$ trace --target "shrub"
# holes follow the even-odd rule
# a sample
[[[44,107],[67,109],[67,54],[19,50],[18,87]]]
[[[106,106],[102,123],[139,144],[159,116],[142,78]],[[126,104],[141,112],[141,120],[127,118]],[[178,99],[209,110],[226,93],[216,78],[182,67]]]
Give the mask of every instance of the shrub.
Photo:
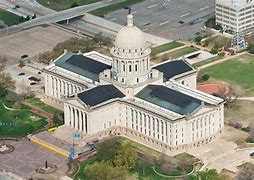
[[[214,47],[213,47],[210,52],[211,54],[215,54],[214,55],[218,53],[218,49]]]
[[[210,76],[207,74],[205,74],[201,77],[203,81],[205,81],[209,80]]]
[[[243,128],[242,127],[242,124],[238,122],[237,121],[234,125],[234,128],[239,129]]]
[[[74,2],[71,4],[71,8],[73,8],[78,6],[80,5],[76,2]]]
[[[249,143],[254,143],[254,137],[250,136],[248,137],[247,137],[245,141]]]
[[[218,56],[223,57],[225,56],[225,52],[220,52],[218,55]]]
[[[202,39],[203,38],[199,35],[197,36],[196,36],[194,40],[196,44],[200,44],[200,43]]]
[[[250,131],[250,127],[243,127],[240,129],[246,132],[249,132]]]

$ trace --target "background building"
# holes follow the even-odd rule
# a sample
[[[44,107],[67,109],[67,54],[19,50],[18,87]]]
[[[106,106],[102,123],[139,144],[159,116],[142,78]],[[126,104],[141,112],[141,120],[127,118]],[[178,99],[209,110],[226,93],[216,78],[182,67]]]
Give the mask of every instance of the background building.
[[[216,10],[215,8],[216,16],[216,23],[221,24],[224,30],[231,30],[236,33],[238,33],[246,31],[254,27],[254,1],[252,0],[216,0]]]

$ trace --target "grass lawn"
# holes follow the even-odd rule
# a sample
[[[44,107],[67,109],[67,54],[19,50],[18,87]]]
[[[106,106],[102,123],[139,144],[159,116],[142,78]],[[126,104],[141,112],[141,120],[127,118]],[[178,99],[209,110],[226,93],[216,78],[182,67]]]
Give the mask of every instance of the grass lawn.
[[[76,2],[79,5],[84,5],[100,1],[102,0],[37,0],[37,2],[44,6],[54,10],[59,11],[66,9],[71,8],[72,4]]]
[[[154,172],[153,167],[156,166],[156,168],[160,169],[160,166],[146,162],[138,157],[137,164],[134,169],[129,172],[129,174],[130,178],[141,179],[153,179],[157,180],[164,179],[176,179],[174,178],[165,178],[158,175]],[[117,141],[119,141],[123,144],[127,143],[131,141],[133,146],[136,151],[140,152],[145,155],[148,156],[158,159],[161,153],[150,148],[142,145],[138,143],[132,141],[124,137],[114,137],[113,139]],[[98,162],[96,156],[88,160],[84,161],[80,163],[80,169],[79,171],[74,178],[74,179],[78,180],[79,179],[88,179],[86,176],[85,171],[84,169],[86,165],[91,164]],[[178,159],[183,158],[189,158],[195,162],[199,161],[198,159],[186,153],[182,153],[173,157],[168,157],[168,159],[172,162],[177,163]],[[176,175],[181,174],[181,172],[178,168],[176,171],[169,174],[167,175]],[[144,164],[144,172],[143,174],[143,169],[141,164]],[[188,171],[193,169],[191,168],[192,169],[188,169]],[[189,179],[194,179],[190,177]]]
[[[0,9],[0,20],[2,21],[9,26],[11,26],[19,23],[19,16],[16,15],[7,11]],[[0,27],[1,28],[2,28],[1,24]]]
[[[254,110],[254,102],[250,101],[237,101],[237,103],[231,108],[230,109],[226,108],[225,111],[225,122],[233,122],[231,123],[238,122],[242,124],[242,125],[246,127],[247,126],[251,123],[249,122],[253,122],[254,113],[253,108]]]
[[[97,15],[97,16],[102,15],[115,11],[124,7],[131,6],[131,5],[139,3],[143,1],[144,0],[122,0],[124,1],[111,5],[107,6],[91,11],[92,14]]]
[[[214,56],[216,57],[209,58],[200,62],[194,63],[193,66],[195,67],[199,67],[210,63],[221,59],[224,57],[218,56]]]
[[[254,73],[254,56],[250,54],[246,53],[236,58],[231,59],[221,63],[208,67],[204,69],[199,73],[204,74],[208,74],[210,77],[220,81],[223,81],[235,84],[241,86],[241,87],[243,91],[243,95],[247,96],[251,96],[254,95],[254,79],[253,81]]]
[[[218,45],[219,48],[223,47],[227,45],[229,41],[229,38],[225,37],[221,35],[219,35],[214,37],[213,37],[209,40],[211,40],[209,43],[208,47],[210,48],[214,47],[215,44]]]
[[[0,137],[9,137],[24,136],[28,133],[31,133],[43,128],[46,124],[47,126],[47,121],[43,118],[37,116],[31,112],[27,108],[26,106],[21,106],[20,110],[15,112],[13,111],[8,110],[4,108],[3,103],[5,101],[4,97],[0,97],[0,123],[12,123],[16,125],[14,126],[0,126]]]
[[[35,106],[49,113],[54,115],[55,113],[58,117],[63,118],[61,117],[62,111],[55,108],[46,104],[39,99],[40,98],[36,98],[32,97],[34,98],[28,98],[26,101]]]
[[[169,50],[179,47],[183,46],[184,44],[174,41],[173,41],[171,42],[170,42],[166,44],[164,44],[154,48],[152,48],[152,54],[155,55]]]
[[[192,47],[186,47],[173,51],[172,52],[163,54],[164,55],[154,57],[153,60],[155,63],[159,63],[165,61],[169,59],[176,59],[188,54],[192,53],[193,52],[198,51],[198,50]]]

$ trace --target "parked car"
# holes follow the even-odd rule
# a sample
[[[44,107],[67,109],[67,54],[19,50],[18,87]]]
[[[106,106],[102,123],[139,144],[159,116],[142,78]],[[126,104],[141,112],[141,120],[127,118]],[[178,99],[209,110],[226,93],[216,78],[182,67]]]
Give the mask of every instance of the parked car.
[[[24,72],[20,72],[19,74],[18,72],[18,76],[22,76],[26,74]]]
[[[29,55],[25,54],[21,56],[22,59],[25,58],[29,57],[27,56]]]
[[[252,154],[251,152],[249,156],[252,158],[254,158],[254,152],[252,152]]]
[[[33,81],[40,81],[42,80],[36,77],[32,76],[28,78],[28,80]]]
[[[37,83],[35,82],[31,82],[30,85],[37,85]]]

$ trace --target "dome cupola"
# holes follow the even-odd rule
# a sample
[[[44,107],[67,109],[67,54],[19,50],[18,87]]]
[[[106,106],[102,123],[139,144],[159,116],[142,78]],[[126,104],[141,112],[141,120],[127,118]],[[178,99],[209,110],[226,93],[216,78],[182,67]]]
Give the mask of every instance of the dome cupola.
[[[122,28],[118,33],[116,37],[115,44],[116,47],[120,49],[123,49],[128,51],[137,49],[138,50],[142,49],[146,47],[146,43],[144,35],[144,33],[136,26],[135,25],[133,21],[133,16],[132,14],[128,14],[127,17],[127,25]]]

